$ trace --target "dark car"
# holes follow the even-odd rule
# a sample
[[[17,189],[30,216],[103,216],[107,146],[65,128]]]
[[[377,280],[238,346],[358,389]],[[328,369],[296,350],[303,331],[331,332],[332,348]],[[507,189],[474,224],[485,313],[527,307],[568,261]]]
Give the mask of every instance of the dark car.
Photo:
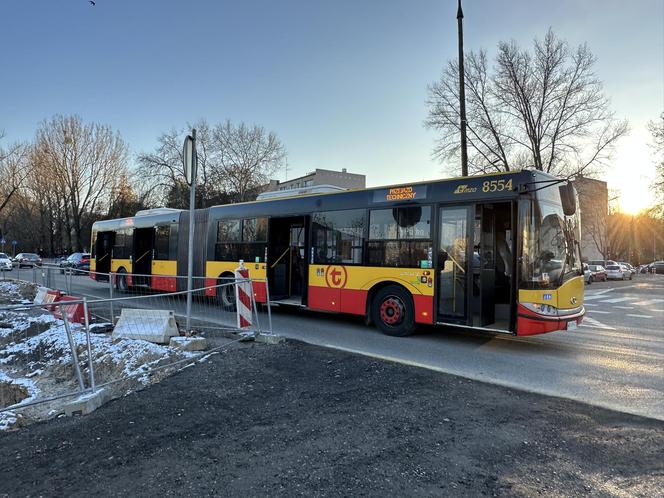
[[[33,267],[42,265],[42,260],[40,256],[34,253],[18,253],[14,259],[14,263],[17,265],[19,269],[23,267]]]
[[[74,273],[85,273],[89,272],[90,268],[90,254],[77,252],[72,254],[65,259],[61,260],[59,264],[61,274],[64,273],[67,268],[71,268]]]
[[[654,268],[654,272],[658,274],[664,274],[664,261],[656,261],[651,264],[652,266],[650,267]]]

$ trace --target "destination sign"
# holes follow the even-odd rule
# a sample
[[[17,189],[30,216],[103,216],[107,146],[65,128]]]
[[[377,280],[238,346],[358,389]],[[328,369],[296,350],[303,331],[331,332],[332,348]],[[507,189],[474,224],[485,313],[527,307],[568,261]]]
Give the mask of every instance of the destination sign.
[[[424,199],[426,198],[427,189],[427,185],[417,185],[415,186],[405,186],[388,188],[375,191],[373,201],[373,203],[402,201]]]

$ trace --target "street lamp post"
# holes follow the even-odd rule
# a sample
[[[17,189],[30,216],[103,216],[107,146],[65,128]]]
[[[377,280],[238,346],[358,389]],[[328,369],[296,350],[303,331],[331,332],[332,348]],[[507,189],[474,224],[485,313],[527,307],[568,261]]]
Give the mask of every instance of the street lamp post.
[[[188,244],[187,288],[186,315],[186,328],[187,332],[191,332],[191,313],[192,299],[193,277],[194,239],[195,217],[195,193],[197,170],[196,135],[196,131],[194,128],[191,134],[185,138],[183,149],[183,157],[186,175],[186,179],[190,187],[189,223]]]
[[[461,154],[461,162],[462,176],[468,176],[467,140],[466,131],[467,124],[465,102],[465,85],[464,62],[463,37],[463,13],[461,5],[461,0],[458,0],[457,20],[458,24],[458,46],[459,54],[458,59],[459,73],[459,89],[460,111]]]

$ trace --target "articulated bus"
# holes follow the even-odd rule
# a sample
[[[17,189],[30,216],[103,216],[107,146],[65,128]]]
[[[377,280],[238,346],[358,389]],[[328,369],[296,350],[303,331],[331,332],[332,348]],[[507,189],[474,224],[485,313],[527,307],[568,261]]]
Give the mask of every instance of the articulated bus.
[[[518,172],[456,178],[437,181],[327,193],[293,195],[196,210],[194,228],[194,271],[215,298],[232,307],[234,294],[214,285],[231,278],[241,259],[250,270],[250,277],[262,280],[253,285],[257,303],[266,302],[269,290],[270,302],[322,311],[360,315],[388,335],[406,336],[419,324],[441,325],[520,335],[528,335],[575,328],[585,314],[583,303],[584,284],[579,246],[578,200],[572,184],[538,171],[523,170]],[[138,213],[134,217],[96,222],[92,230],[91,277],[99,279],[109,272],[117,273],[114,284],[121,292],[132,286],[146,286],[159,291],[184,291],[188,254],[189,212],[161,208]]]

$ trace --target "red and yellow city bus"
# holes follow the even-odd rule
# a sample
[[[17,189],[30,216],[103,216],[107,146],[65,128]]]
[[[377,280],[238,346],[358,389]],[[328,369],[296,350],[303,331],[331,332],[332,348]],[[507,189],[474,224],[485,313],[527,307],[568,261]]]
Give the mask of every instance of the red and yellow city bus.
[[[404,185],[274,198],[196,210],[194,275],[204,276],[207,287],[231,278],[241,259],[258,281],[254,287],[257,302],[266,302],[268,289],[271,302],[324,311],[361,315],[387,334],[400,336],[412,333],[417,324],[436,324],[495,332],[528,335],[572,328],[584,317],[583,296],[584,286],[579,249],[577,199],[572,184],[540,172],[526,170],[517,172],[457,178]],[[114,271],[123,276],[116,284],[121,289],[131,285],[144,285],[163,290],[179,290],[183,286],[167,278],[186,274],[187,261],[188,213],[172,210],[154,210],[131,218],[98,222],[93,228],[92,272]],[[217,298],[230,307],[233,303],[233,294],[220,287]],[[132,278],[132,273],[151,273],[152,277]],[[124,235],[123,245],[114,244],[119,233]],[[133,247],[128,250],[131,227],[133,231]]]

